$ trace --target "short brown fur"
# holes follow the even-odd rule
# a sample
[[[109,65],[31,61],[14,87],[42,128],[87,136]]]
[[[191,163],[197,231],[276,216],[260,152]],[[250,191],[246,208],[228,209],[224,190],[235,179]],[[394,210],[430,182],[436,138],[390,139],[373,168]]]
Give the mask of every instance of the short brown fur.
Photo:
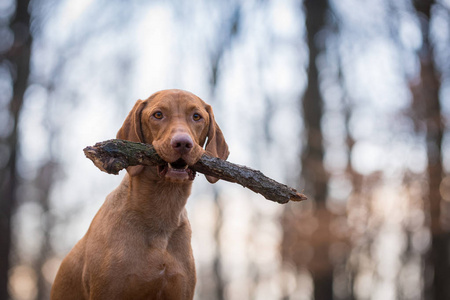
[[[127,173],[119,186],[107,196],[106,200],[93,220],[85,236],[79,241],[62,262],[53,285],[51,295],[51,300],[90,299],[193,299],[196,280],[194,261],[191,245],[191,230],[185,207],[192,185],[192,178],[188,178],[184,172],[168,172],[166,176],[160,174],[158,167],[135,166],[127,168]],[[179,90],[166,90],[154,94],[146,100],[138,100],[116,136],[121,139],[152,144],[160,156],[169,163],[176,163],[180,158],[189,165],[193,165],[205,151],[210,155],[226,159],[229,152],[222,133],[215,121],[211,107],[193,94]],[[217,178],[209,177],[209,182],[216,182]],[[205,149],[201,148],[206,141]]]

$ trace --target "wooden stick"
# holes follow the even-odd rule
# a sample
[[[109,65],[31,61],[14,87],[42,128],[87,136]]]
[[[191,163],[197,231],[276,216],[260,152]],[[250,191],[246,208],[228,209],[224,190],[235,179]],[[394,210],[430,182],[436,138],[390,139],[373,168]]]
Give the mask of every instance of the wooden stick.
[[[305,195],[296,191],[296,190],[265,176],[262,172],[255,170],[213,157],[203,154],[199,161],[189,168],[195,171],[244,186],[257,193],[263,195],[266,199],[283,204],[292,201],[299,201],[308,199]],[[142,165],[153,166],[167,164],[156,152],[153,146],[149,144],[139,143],[116,139],[96,143],[94,146],[88,146],[83,150],[86,156],[101,170],[110,174],[118,174],[119,171],[129,166]]]

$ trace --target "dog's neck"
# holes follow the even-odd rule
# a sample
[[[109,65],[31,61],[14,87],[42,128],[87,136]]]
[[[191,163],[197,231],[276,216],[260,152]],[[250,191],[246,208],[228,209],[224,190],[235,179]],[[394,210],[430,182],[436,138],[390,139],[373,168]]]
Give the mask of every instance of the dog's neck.
[[[155,176],[152,169],[146,170],[137,176],[126,175],[123,183],[127,186],[128,192],[127,209],[134,212],[149,228],[151,231],[164,233],[172,231],[179,227],[186,217],[184,208],[191,191],[192,181],[180,183],[170,182]]]

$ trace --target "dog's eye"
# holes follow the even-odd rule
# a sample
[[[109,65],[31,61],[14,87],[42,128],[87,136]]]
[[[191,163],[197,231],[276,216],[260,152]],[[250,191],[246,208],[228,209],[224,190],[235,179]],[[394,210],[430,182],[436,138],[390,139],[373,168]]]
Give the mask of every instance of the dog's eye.
[[[163,117],[163,113],[159,111],[157,113],[156,111],[153,115],[154,118],[158,119],[162,119]]]
[[[194,113],[193,115],[193,119],[194,121],[198,121],[203,118],[202,117],[200,114],[196,113]]]

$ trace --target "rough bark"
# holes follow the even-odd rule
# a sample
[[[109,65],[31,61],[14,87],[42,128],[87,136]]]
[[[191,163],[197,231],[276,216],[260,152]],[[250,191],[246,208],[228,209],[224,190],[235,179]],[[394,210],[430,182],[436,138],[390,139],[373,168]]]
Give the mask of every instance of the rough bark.
[[[239,184],[253,191],[262,195],[269,200],[283,204],[292,201],[296,201],[307,200],[306,196],[287,186],[265,176],[262,172],[232,163],[204,154],[197,163],[189,167],[194,171],[213,176],[223,180]],[[101,170],[110,174],[118,174],[119,171],[129,166],[142,165],[153,166],[167,164],[156,152],[152,145],[121,140],[115,139],[94,144],[96,145],[84,148],[85,155]]]

